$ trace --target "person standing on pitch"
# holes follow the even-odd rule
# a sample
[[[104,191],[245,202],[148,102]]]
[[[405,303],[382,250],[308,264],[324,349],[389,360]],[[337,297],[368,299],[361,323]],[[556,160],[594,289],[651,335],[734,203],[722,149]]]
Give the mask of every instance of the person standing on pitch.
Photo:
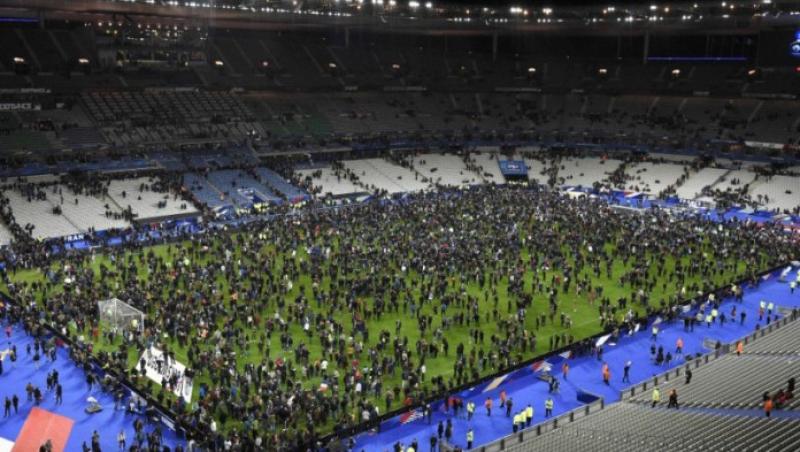
[[[629,373],[632,363],[629,359],[625,364],[623,368],[623,375],[622,382],[625,383],[630,383]]]
[[[554,406],[554,402],[552,398],[553,397],[548,397],[545,402],[545,417],[549,417],[552,415],[552,411]]]

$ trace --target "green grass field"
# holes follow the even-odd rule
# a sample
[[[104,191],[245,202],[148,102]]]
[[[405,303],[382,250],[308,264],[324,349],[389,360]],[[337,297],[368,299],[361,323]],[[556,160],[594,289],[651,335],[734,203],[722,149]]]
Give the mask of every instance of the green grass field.
[[[470,327],[455,325],[443,331],[451,346],[450,356],[429,357],[426,361],[427,377],[422,387],[432,391],[431,377],[442,376],[450,383],[453,375],[453,358],[456,345],[463,342],[467,353],[474,348],[482,348],[487,352],[492,352],[488,339],[493,334],[504,336],[499,320],[493,319],[492,310],[498,308],[500,320],[508,318],[515,310],[508,295],[508,280],[503,264],[488,263],[483,271],[488,275],[498,274],[497,284],[480,287],[478,282],[452,274],[446,275],[448,292],[465,292],[478,298],[482,329],[487,339],[486,344],[472,344],[469,335]],[[559,312],[564,312],[572,318],[573,326],[568,332],[577,340],[599,333],[601,329],[597,304],[589,305],[586,292],[577,295],[574,290],[558,295]],[[270,244],[263,245],[256,253],[243,253],[240,242],[233,250],[233,258],[275,275],[285,275],[289,260],[294,259],[299,269],[308,264],[309,256],[301,246],[295,254]],[[534,302],[526,317],[525,328],[538,336],[537,348],[522,355],[520,359],[529,359],[548,352],[549,336],[566,331],[559,324],[557,315],[555,321],[537,329],[534,321],[539,314],[549,312],[547,296],[534,290],[534,274],[527,266],[524,275],[524,292],[533,294]],[[101,268],[119,269],[133,257],[137,260],[149,253],[173,266],[183,252],[189,252],[191,243],[155,246],[117,256],[115,264],[107,255],[99,254],[86,265],[92,270],[97,284],[101,282]],[[388,313],[378,318],[372,317],[367,320],[371,345],[375,345],[382,330],[394,332],[396,321],[402,321],[402,333],[413,345],[420,339],[433,340],[432,328],[422,335],[412,315],[402,309],[397,313]],[[609,278],[604,272],[599,278],[585,269],[577,278],[588,276],[593,286],[604,286],[604,295],[614,303],[621,297],[631,298],[633,287],[619,283],[621,276],[632,268],[632,263],[616,259],[611,263],[612,273]],[[664,265],[664,274],[654,276],[656,283],[650,295],[651,306],[676,295],[675,282],[668,281],[678,259],[688,266],[690,257],[656,256],[651,257],[653,270],[662,261]],[[307,299],[314,300],[311,274],[300,273],[292,282],[292,288],[285,295],[272,296],[261,311],[262,319],[274,315],[276,308],[274,301],[277,296],[283,296],[290,305],[302,290]],[[686,285],[696,283],[701,287],[725,285],[748,270],[745,263],[729,260],[730,267],[738,270],[718,273],[709,281],[702,281],[698,275],[689,275]],[[289,329],[296,345],[303,341],[309,349],[311,362],[320,359],[323,350],[316,335],[309,340],[298,322],[291,322]],[[246,363],[259,364],[264,358],[258,349],[257,340],[251,340],[246,349],[237,349],[237,363],[241,371]],[[45,275],[39,270],[25,270],[9,276],[14,283],[46,283]],[[430,282],[431,276],[408,272],[404,277],[413,295],[422,296],[423,282]],[[269,343],[271,360],[280,357],[293,361],[293,350],[281,350],[278,334],[273,334]],[[219,276],[215,281],[205,281],[217,285],[223,303],[230,305],[231,279]],[[220,325],[233,320],[235,327],[244,329],[250,338],[258,338],[263,332],[250,329],[238,318],[219,319]],[[178,360],[188,364],[187,349],[180,346],[175,338],[167,338]],[[383,392],[402,384],[401,373],[384,376]],[[215,265],[215,252],[197,254],[197,264]],[[196,402],[199,383],[211,384],[208,372],[198,368],[199,373],[194,386]],[[335,313],[336,320],[345,326],[350,324],[351,313],[343,309]],[[145,265],[138,265],[138,280],[143,283],[150,278]],[[319,386],[320,378],[301,379],[305,388],[314,389]],[[107,344],[102,339],[95,342],[96,350],[113,350],[118,344]],[[422,303],[418,310],[435,316],[433,303]],[[323,291],[331,288],[331,278],[325,275],[319,283]],[[127,358],[131,367],[136,365],[138,353],[132,348]],[[536,250],[523,248],[520,259],[525,263]],[[385,412],[383,397],[367,396]],[[706,246],[707,260],[717,260],[716,250]],[[214,348],[213,340],[200,341],[199,347],[209,350]],[[543,274],[547,282],[560,271],[551,269]],[[117,277],[103,279],[104,284],[124,283]],[[502,369],[486,367],[480,375],[492,374]],[[309,309],[318,313],[327,312],[309,301]],[[569,247],[563,246],[571,264],[576,263]],[[50,295],[64,289],[60,284],[54,284],[49,291]],[[161,293],[153,293],[153,297],[168,297],[168,289],[163,287]],[[335,420],[331,419],[319,431],[330,431]],[[240,425],[238,420],[228,420],[225,429]],[[391,409],[400,408],[402,400],[402,396],[394,401]],[[53,261],[52,269],[63,268],[64,262]],[[371,306],[373,299],[367,295],[361,302]],[[224,253],[222,242],[216,242],[217,252]],[[329,264],[325,262],[321,274],[328,275]],[[365,352],[360,357],[363,365],[369,365]],[[76,332],[73,324],[72,331],[91,338],[89,331]],[[44,296],[41,290],[35,295],[40,303]],[[620,319],[625,311],[617,311],[614,318]],[[614,244],[606,243],[607,250],[612,252]],[[642,305],[633,305],[634,310],[643,311]],[[497,304],[492,300],[496,292]],[[333,248],[340,246],[337,239]],[[158,314],[150,311],[150,317]],[[331,369],[336,367],[332,360]]]

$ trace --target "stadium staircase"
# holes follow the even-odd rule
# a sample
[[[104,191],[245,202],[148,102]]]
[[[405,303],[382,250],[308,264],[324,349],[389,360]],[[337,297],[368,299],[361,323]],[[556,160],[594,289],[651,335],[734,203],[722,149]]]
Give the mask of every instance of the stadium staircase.
[[[232,42],[233,46],[243,59],[243,61],[247,63],[250,68],[255,68],[256,66],[241,46],[238,40],[233,38]]]
[[[33,49],[28,42],[23,33],[21,29],[17,28],[15,31],[19,40],[20,40],[31,59],[35,66],[36,67],[41,68],[42,66],[40,61]]]
[[[222,61],[228,73],[232,76],[238,76],[234,67],[230,62],[224,53],[216,42],[209,42],[210,45],[215,52],[217,57]]]
[[[53,45],[64,61],[71,61],[67,53],[59,41],[55,36],[52,31],[48,30],[46,32],[48,36],[50,41]]]
[[[471,173],[476,175],[480,179],[482,183],[490,183],[492,180],[487,179],[484,174],[480,170],[481,166],[479,162],[471,155],[465,157],[465,162],[467,170]]]
[[[216,192],[218,196],[228,198],[228,196],[224,194],[224,191],[222,190],[211,181],[208,177],[204,177],[204,179],[208,186]]]
[[[367,160],[366,162],[368,166],[370,166],[375,172],[379,174],[388,181],[388,182],[397,187],[399,192],[405,191],[405,187],[398,183],[388,175],[383,172],[380,168],[371,161]]]
[[[708,187],[712,190],[716,188],[721,184],[728,180],[729,176],[735,171],[733,169],[729,169],[724,173],[717,177],[712,183],[708,184]],[[704,196],[702,193],[698,193],[698,194],[694,199],[700,198]]]
[[[102,200],[103,201],[107,201],[110,205],[114,207],[119,211],[121,212],[125,210],[117,201],[113,196],[104,196]]]

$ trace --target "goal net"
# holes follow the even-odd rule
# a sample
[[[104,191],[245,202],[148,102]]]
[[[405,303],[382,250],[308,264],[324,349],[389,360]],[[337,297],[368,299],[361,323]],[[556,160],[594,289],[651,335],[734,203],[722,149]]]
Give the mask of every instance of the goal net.
[[[98,305],[100,320],[101,323],[107,326],[117,333],[124,333],[128,331],[135,331],[142,332],[144,325],[144,320],[145,316],[143,312],[128,304],[116,298],[112,298],[105,300],[99,301]]]

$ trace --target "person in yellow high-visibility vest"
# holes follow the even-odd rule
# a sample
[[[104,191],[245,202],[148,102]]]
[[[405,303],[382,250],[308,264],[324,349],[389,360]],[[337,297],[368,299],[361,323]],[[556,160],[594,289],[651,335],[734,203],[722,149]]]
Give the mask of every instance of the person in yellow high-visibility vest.
[[[534,414],[534,410],[531,405],[532,404],[528,404],[525,410],[526,418],[526,425],[530,427]]]
[[[467,411],[468,420],[471,420],[474,414],[475,408],[475,403],[471,401],[469,402],[468,402],[466,407]]]
[[[548,398],[545,402],[545,417],[548,417],[552,415],[553,405],[554,407],[554,402],[552,398],[548,396]]]
[[[517,433],[519,427],[520,421],[520,416],[519,414],[515,414],[513,417],[513,432],[516,433]]]
[[[652,395],[652,407],[655,407],[660,401],[660,397],[661,397],[659,388],[657,387],[656,386],[653,390]]]
[[[467,433],[466,437],[467,443],[467,450],[472,449],[472,447],[474,439],[474,433],[472,429],[470,428]]]

